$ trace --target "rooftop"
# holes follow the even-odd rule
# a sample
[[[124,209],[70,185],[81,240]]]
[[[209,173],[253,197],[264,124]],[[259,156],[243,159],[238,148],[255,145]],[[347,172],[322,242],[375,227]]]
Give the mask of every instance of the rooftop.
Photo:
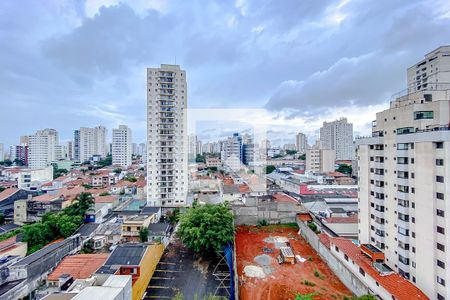
[[[349,239],[341,238],[335,238],[331,237],[330,240],[331,245],[335,245],[353,261],[363,269],[368,274],[373,278],[384,288],[398,300],[421,299],[428,299],[424,293],[413,284],[396,273],[382,276],[372,265],[371,260],[361,252],[360,248]]]
[[[298,204],[299,202],[294,198],[286,194],[282,193],[277,193],[273,195],[273,200],[277,202],[294,203]]]
[[[120,266],[136,266],[140,265],[140,263],[147,249],[147,245],[139,244],[123,244],[116,247],[102,267],[99,268],[96,273],[107,274],[114,274]]]
[[[100,254],[82,254],[70,256],[65,257],[61,262],[48,277],[48,280],[53,281],[58,280],[60,276],[64,274],[68,274],[75,279],[83,279],[88,278],[99,268],[103,265],[107,258],[108,258],[109,254],[104,253]]]
[[[2,201],[8,198],[13,195],[21,189],[15,188],[8,188],[1,192],[0,193],[0,201]]]

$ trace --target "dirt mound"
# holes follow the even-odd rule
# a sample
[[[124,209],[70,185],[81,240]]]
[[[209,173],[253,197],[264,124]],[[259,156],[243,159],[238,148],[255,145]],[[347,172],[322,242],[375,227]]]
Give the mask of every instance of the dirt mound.
[[[246,266],[244,269],[244,274],[248,277],[261,278],[265,278],[266,275],[262,267],[257,266],[249,265],[251,266]]]

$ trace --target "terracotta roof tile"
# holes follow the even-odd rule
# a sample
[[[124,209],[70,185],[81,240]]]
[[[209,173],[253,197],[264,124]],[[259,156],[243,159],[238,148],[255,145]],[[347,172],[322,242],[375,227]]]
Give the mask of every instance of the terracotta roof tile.
[[[279,202],[295,203],[299,203],[296,199],[286,194],[282,193],[278,193],[273,195],[273,200]]]
[[[6,199],[12,195],[19,191],[19,189],[17,188],[8,188],[4,190],[5,191],[0,192],[0,201],[2,201]]]
[[[396,273],[383,276],[372,266],[371,261],[368,257],[361,253],[360,248],[349,239],[341,238],[334,238],[330,237],[330,243],[335,245],[353,261],[380,284],[383,288],[394,296],[398,300],[427,299],[428,298],[423,292],[410,282],[398,274]]]
[[[329,250],[330,248],[330,237],[325,233],[321,233],[319,234],[318,235],[319,239],[321,243],[327,247]]]
[[[52,273],[48,276],[48,280],[53,281],[57,281],[62,274],[67,274],[71,275],[75,279],[84,279],[88,278],[98,269],[103,265],[109,256],[109,254],[81,254],[65,257]]]
[[[352,215],[354,216],[344,217],[333,217],[325,218],[322,220],[326,223],[358,223],[358,216],[356,215]]]

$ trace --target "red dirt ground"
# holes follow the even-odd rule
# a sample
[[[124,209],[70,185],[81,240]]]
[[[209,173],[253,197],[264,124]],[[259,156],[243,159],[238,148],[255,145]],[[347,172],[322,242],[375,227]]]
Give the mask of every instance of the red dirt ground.
[[[349,297],[353,294],[346,288],[321,259],[311,246],[300,236],[297,234],[298,230],[294,227],[279,225],[272,225],[259,228],[255,226],[239,226],[236,231],[236,255],[239,280],[239,291],[240,299],[245,300],[277,300],[294,299],[297,293],[304,295],[314,293],[313,299],[317,300],[334,299],[343,299],[345,295]],[[307,259],[304,263],[298,262],[294,265],[288,264],[278,264],[276,258],[279,254],[279,249],[276,249],[274,244],[264,242],[264,238],[275,236],[287,237],[295,255],[299,255]],[[245,276],[243,272],[245,266],[250,265],[258,266],[253,257],[264,254],[263,247],[267,247],[273,249],[273,253],[269,253],[273,260],[271,266],[275,271],[267,276],[263,279],[253,278]],[[316,283],[314,287],[309,286],[302,283],[305,280]],[[323,279],[319,278],[314,275],[316,269]]]

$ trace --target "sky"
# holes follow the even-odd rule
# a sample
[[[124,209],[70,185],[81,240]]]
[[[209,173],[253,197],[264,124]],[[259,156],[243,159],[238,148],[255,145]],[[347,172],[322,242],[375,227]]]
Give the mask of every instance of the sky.
[[[438,46],[450,43],[450,1],[446,0],[366,0],[315,1],[303,0],[170,1],[70,0],[5,0],[0,2],[0,141],[7,145],[18,143],[20,135],[31,134],[41,128],[56,128],[59,132],[61,141],[71,140],[74,130],[82,126],[104,125],[110,130],[122,123],[132,127],[134,142],[145,142],[146,120],[146,67],[156,67],[163,63],[177,63],[187,72],[188,88],[188,107],[194,109],[251,109],[258,113],[239,114],[231,125],[256,120],[267,124],[269,137],[279,143],[293,141],[296,131],[306,132],[312,145],[323,121],[346,117],[354,124],[355,135],[368,135],[376,112],[387,108],[392,95],[406,88],[406,69]],[[228,124],[198,129],[199,138],[210,139],[212,130],[220,137],[237,129]]]

